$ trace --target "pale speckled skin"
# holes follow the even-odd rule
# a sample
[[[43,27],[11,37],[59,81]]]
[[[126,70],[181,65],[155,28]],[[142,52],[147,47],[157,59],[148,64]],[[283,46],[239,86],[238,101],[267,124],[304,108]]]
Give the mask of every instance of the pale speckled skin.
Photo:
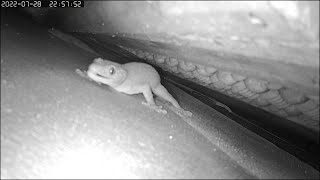
[[[143,63],[136,62],[132,62],[124,64],[120,64],[100,58],[96,58],[93,62],[89,67],[87,73],[88,77],[93,80],[100,84],[100,83],[108,85],[118,91],[127,94],[136,94],[143,93],[148,105],[154,106],[158,108],[155,104],[152,93],[172,103],[175,108],[182,109],[178,103],[171,95],[164,86],[162,86],[160,81],[160,77],[157,71],[150,65]]]

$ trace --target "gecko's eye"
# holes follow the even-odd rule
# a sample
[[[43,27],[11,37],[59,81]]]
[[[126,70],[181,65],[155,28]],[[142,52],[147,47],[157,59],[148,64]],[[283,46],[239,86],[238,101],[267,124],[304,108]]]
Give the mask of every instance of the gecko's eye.
[[[110,75],[112,75],[116,72],[115,71],[114,67],[111,67],[109,71]]]

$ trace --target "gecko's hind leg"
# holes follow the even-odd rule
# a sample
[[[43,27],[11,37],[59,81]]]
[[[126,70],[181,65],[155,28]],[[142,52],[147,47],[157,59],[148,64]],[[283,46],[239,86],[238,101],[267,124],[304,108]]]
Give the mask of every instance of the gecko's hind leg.
[[[145,86],[142,92],[147,102],[144,102],[143,100],[142,104],[147,106],[151,108],[152,109],[153,109],[159,113],[161,113],[166,114],[167,112],[166,110],[162,109],[162,106],[158,106],[155,104],[152,92],[149,86]]]
[[[181,108],[179,104],[167,90],[164,86],[160,84],[161,85],[159,85],[155,88],[152,89],[152,90],[155,94],[161,98],[162,98],[167,101],[171,103],[174,107],[179,108]]]
[[[172,110],[175,112],[180,116],[192,116],[192,113],[183,109],[179,104],[167,90],[164,86],[160,84],[160,85],[153,89],[152,90],[156,95],[164,99],[172,104],[176,109]]]

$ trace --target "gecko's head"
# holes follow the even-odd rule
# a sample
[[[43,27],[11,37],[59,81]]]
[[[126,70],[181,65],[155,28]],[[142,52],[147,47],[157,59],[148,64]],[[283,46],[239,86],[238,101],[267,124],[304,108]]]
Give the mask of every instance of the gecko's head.
[[[90,65],[88,69],[88,73],[89,77],[96,81],[112,86],[116,86],[119,85],[126,79],[127,75],[127,71],[120,66],[122,65],[106,60],[101,59],[103,58],[96,58],[91,65]]]

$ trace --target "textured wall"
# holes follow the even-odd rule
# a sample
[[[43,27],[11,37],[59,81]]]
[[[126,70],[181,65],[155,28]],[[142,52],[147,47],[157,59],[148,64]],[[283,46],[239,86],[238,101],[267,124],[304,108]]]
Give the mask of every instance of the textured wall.
[[[319,1],[204,1],[200,2],[188,1],[148,1],[126,2],[97,1],[85,3],[85,8],[77,9],[26,9],[37,21],[54,26],[65,31],[74,32],[105,33],[102,36],[115,38],[114,43],[118,44],[139,57],[160,66],[164,62],[162,67],[172,73],[199,83],[215,90],[237,98],[270,112],[316,129],[319,128]],[[206,72],[204,65],[215,70]]]

